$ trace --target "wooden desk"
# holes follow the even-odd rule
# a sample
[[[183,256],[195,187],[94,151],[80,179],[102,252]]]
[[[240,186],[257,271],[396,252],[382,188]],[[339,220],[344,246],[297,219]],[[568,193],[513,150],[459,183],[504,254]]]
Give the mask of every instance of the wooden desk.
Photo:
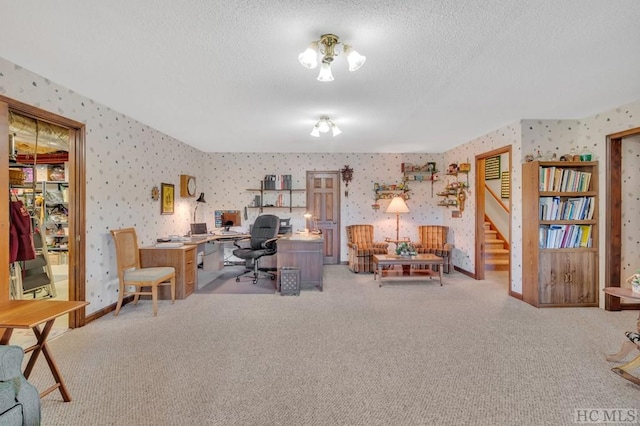
[[[404,270],[406,268],[410,270],[411,265],[421,265],[425,266],[434,265],[439,265],[439,276],[440,286],[442,286],[442,282],[443,266],[444,262],[443,258],[432,254],[418,254],[413,256],[383,255],[377,254],[373,255],[374,273],[374,281],[378,275],[379,277],[379,287],[382,287],[382,271],[384,266],[402,265]],[[430,275],[431,271],[427,269],[419,272],[421,274]]]
[[[631,374],[632,371],[640,367],[640,355],[639,355],[628,363],[612,368],[612,371],[624,378],[640,386],[640,378]],[[625,340],[620,351],[618,353],[609,355],[606,357],[607,361],[621,362],[632,350],[636,349],[640,350],[640,345],[636,344],[629,340]],[[605,293],[617,297],[623,297],[640,300],[640,293],[635,293],[629,288],[611,287],[607,287],[603,289]],[[640,334],[640,313],[636,325],[636,332]]]
[[[174,267],[176,280],[175,285],[175,295],[176,299],[184,299],[194,292],[197,288],[196,259],[196,245],[184,245],[180,247],[147,247],[139,248],[141,267],[169,266]],[[169,286],[162,286],[158,288],[158,298],[161,300],[170,300],[171,298]]]
[[[32,352],[24,372],[25,378],[29,378],[36,361],[41,353],[44,355],[55,380],[55,385],[42,392],[39,396],[43,397],[58,388],[65,402],[71,401],[71,397],[60,372],[47,344],[47,339],[56,318],[86,306],[89,302],[78,301],[33,300],[8,300],[0,303],[0,329],[4,329],[0,342],[3,346],[9,344],[13,329],[32,329],[37,340],[36,344],[24,350],[25,353]],[[45,323],[44,328],[40,329],[41,323]]]
[[[283,267],[296,267],[300,269],[300,289],[318,288],[321,292],[323,289],[323,270],[324,248],[324,240],[321,235],[309,234],[294,234],[279,238],[277,242],[277,266],[279,271]]]

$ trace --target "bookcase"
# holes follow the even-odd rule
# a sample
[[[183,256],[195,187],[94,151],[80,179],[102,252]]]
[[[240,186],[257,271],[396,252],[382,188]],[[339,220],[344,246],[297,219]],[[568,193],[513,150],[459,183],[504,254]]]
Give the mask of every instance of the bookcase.
[[[522,189],[523,229],[523,278],[522,289],[524,301],[536,307],[598,306],[598,162],[589,162],[534,161],[523,164]]]

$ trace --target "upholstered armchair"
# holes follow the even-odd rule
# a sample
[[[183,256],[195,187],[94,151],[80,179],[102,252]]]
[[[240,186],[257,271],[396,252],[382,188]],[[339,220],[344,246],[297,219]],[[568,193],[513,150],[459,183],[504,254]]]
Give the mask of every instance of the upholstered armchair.
[[[384,242],[373,242],[373,225],[350,225],[346,227],[348,242],[348,261],[349,269],[353,272],[373,272],[373,265],[372,256],[375,254],[387,254],[388,250],[388,243]]]
[[[41,421],[41,403],[38,390],[30,383],[26,380],[22,372],[22,363],[24,355],[23,349],[19,346],[9,345],[0,345],[0,425],[12,425],[33,426],[40,425]]]
[[[418,233],[420,241],[414,244],[418,254],[431,253],[443,258],[444,260],[443,273],[449,273],[451,268],[451,252],[454,246],[448,243],[447,242],[448,227],[439,225],[422,225],[418,227]],[[437,270],[438,266],[434,264],[433,269]]]

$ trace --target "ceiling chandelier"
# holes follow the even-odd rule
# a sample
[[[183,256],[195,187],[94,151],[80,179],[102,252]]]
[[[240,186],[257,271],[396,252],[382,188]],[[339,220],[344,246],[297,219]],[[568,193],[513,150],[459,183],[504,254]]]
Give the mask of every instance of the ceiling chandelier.
[[[298,56],[299,62],[305,67],[311,69],[316,68],[318,64],[317,57],[318,52],[323,55],[319,74],[317,78],[318,81],[333,81],[334,79],[331,70],[331,64],[340,51],[346,56],[349,66],[349,71],[356,71],[365,63],[366,57],[361,55],[357,52],[349,45],[339,42],[338,36],[331,34],[324,34],[318,40],[311,43],[307,49]]]
[[[322,116],[318,122],[316,123],[311,132],[310,135],[315,137],[319,137],[321,133],[326,133],[330,130],[332,131],[332,135],[335,136],[339,135],[342,132],[335,123],[325,116]]]

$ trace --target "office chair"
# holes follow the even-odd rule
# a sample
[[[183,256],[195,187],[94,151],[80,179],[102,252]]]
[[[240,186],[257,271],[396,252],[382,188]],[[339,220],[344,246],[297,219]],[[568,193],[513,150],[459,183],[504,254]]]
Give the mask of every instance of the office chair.
[[[251,229],[251,237],[235,241],[234,245],[239,248],[233,250],[233,255],[246,261],[247,269],[236,277],[236,282],[240,282],[240,277],[253,272],[253,284],[256,284],[259,278],[259,273],[261,270],[259,266],[259,259],[264,256],[269,256],[274,255],[277,251],[277,247],[276,243],[278,234],[280,221],[278,217],[274,215],[262,215],[257,217]],[[276,274],[262,269],[274,281],[276,277]],[[250,246],[245,247],[248,241]]]

